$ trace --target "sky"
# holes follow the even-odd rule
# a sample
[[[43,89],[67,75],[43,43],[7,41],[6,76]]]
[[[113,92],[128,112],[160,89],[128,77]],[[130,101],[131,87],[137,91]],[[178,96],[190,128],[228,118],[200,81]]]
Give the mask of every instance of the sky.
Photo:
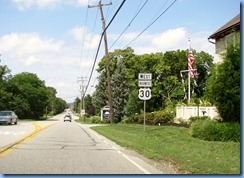
[[[57,96],[69,102],[73,102],[76,97],[80,97],[80,82],[77,82],[80,77],[84,77],[89,78],[100,38],[102,30],[102,23],[99,9],[96,7],[92,8],[88,8],[88,4],[91,6],[96,6],[100,0],[0,0],[0,58],[1,60],[0,65],[7,65],[13,75],[23,72],[35,73],[40,79],[45,81],[46,86],[54,87],[57,91]],[[178,0],[174,3],[175,0],[127,0],[107,30],[109,52],[113,52],[116,49],[125,49],[128,45],[133,48],[136,54],[163,52],[180,49],[184,50],[188,48],[188,38],[190,38],[192,48],[198,52],[204,51],[214,56],[215,52],[215,46],[208,42],[208,37],[239,13],[241,1],[237,0]],[[107,25],[119,7],[123,0],[102,0],[103,4],[113,3],[108,6],[102,6]],[[97,81],[97,73],[94,72],[89,86],[86,94],[92,94]],[[102,43],[97,60],[97,64],[105,54],[105,49],[102,41]],[[162,15],[134,41],[129,43],[160,15]],[[126,27],[128,27],[120,39],[119,37]]]

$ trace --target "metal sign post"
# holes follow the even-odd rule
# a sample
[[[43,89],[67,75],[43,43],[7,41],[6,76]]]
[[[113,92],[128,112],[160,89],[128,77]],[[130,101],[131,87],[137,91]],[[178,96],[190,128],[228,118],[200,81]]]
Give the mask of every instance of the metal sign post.
[[[139,91],[138,95],[139,99],[144,100],[144,133],[146,130],[146,126],[145,128],[146,124],[146,100],[152,99],[151,98],[151,89],[148,87],[152,87],[152,74],[150,73],[139,73],[138,78],[138,85],[139,87],[143,87],[144,88],[140,88]]]

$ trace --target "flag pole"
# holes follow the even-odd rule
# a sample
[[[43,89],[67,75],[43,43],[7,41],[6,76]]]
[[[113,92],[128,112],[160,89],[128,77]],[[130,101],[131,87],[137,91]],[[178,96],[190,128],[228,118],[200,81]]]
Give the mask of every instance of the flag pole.
[[[188,75],[188,103],[190,103],[190,76],[191,70],[189,70]],[[191,49],[190,38],[188,38],[189,45],[188,58],[188,62],[189,60],[189,54]]]

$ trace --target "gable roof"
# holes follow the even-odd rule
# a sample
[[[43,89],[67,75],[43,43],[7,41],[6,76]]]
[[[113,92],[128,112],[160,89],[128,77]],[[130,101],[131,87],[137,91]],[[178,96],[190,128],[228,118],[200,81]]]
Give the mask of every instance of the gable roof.
[[[220,28],[209,37],[209,39],[217,39],[230,33],[232,33],[230,32],[234,29],[235,30],[240,30],[240,14],[239,14],[236,16]]]

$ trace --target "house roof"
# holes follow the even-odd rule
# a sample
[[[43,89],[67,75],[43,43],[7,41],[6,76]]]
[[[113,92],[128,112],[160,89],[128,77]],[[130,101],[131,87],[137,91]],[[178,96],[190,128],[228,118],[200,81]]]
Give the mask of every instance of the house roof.
[[[240,28],[240,14],[239,14],[236,16],[220,28],[209,37],[209,39],[216,39],[226,35],[230,33],[233,29],[235,30],[239,30]]]

